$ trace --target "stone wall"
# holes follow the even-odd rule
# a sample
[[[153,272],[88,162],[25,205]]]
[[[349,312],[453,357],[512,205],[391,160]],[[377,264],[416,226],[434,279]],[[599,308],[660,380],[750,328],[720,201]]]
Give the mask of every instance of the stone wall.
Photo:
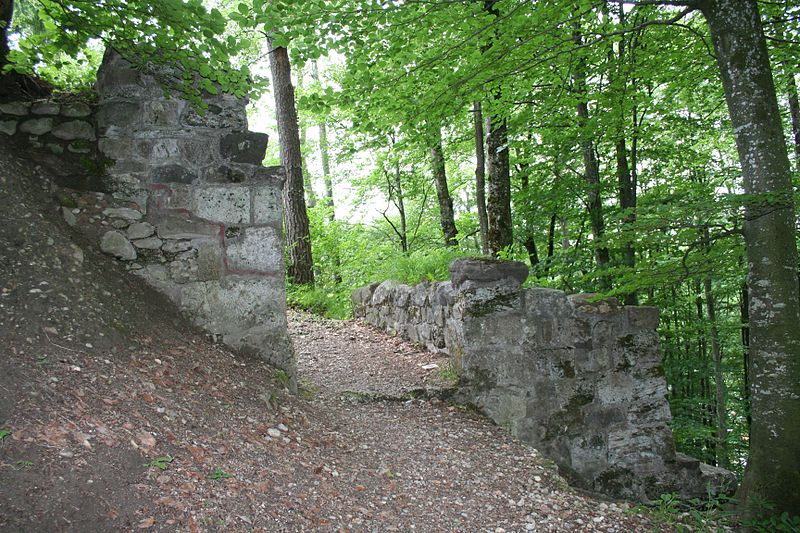
[[[136,207],[138,213],[120,214],[130,225],[103,235],[104,250],[130,263],[130,268],[175,301],[196,323],[235,348],[259,354],[270,363],[288,372],[294,381],[295,361],[288,335],[283,261],[281,192],[284,178],[281,168],[261,166],[268,140],[266,135],[247,131],[246,102],[229,95],[206,95],[207,111],[199,112],[183,100],[168,96],[154,78],[134,68],[118,55],[108,52],[98,73],[97,90],[99,98],[96,116],[100,152],[113,161],[104,178],[104,188],[120,201]]]
[[[184,100],[168,96],[155,79],[132,66],[118,55],[108,51],[98,72],[96,105],[50,101],[0,103],[0,140],[14,144],[37,164],[44,164],[61,176],[56,193],[66,222],[95,238],[103,251],[123,262],[129,270],[169,296],[198,325],[223,342],[239,350],[253,352],[289,374],[291,387],[295,386],[295,358],[288,334],[283,260],[282,203],[283,171],[278,167],[262,167],[268,136],[247,131],[246,101],[226,94],[204,96],[209,108],[199,112]]]
[[[677,453],[669,424],[671,419],[657,333],[658,309],[620,306],[614,299],[596,301],[589,295],[567,295],[560,291],[539,288],[521,289],[528,270],[522,263],[459,259],[451,267],[451,282],[407,286],[385,281],[353,292],[354,313],[371,324],[450,355],[451,364],[459,373],[459,397],[477,406],[492,419],[554,460],[573,482],[591,490],[641,500],[652,499],[665,492],[677,492],[687,496],[705,496],[708,483],[716,490],[726,490],[734,480],[733,475]]]
[[[53,98],[31,101],[14,100],[0,103],[0,142],[17,148],[19,153],[46,167],[58,180],[59,185],[80,189],[99,187],[103,164],[98,152],[93,106],[80,100],[65,98]]]

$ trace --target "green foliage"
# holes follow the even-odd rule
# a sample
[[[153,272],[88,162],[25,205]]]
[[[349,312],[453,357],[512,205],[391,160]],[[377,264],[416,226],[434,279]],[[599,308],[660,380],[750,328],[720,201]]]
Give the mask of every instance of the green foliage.
[[[352,309],[349,302],[350,290],[335,286],[327,288],[319,286],[312,287],[292,285],[288,287],[287,299],[290,306],[308,311],[314,314],[335,319],[345,319],[350,318]]]
[[[7,429],[0,429],[0,442],[1,442],[11,435],[12,435],[12,431]]]
[[[6,69],[24,73],[37,73],[63,89],[72,89],[86,86],[98,64],[104,47],[112,47],[139,68],[153,73],[166,88],[175,90],[198,106],[202,106],[201,95],[203,91],[213,94],[222,91],[242,97],[263,84],[253,77],[247,64],[233,65],[232,60],[248,50],[252,44],[247,36],[228,33],[229,20],[216,8],[208,10],[200,0],[160,0],[156,2],[133,1],[96,3],[79,0],[15,0],[19,8],[11,29],[16,35],[14,48],[9,54]],[[173,69],[153,68],[154,65],[165,65]]]
[[[286,371],[282,369],[277,369],[275,375],[276,379],[280,385],[284,388],[288,388],[290,383],[290,375]]]
[[[148,468],[154,468],[158,469],[162,471],[166,470],[169,466],[174,460],[173,456],[166,455],[168,456],[160,456],[155,458],[149,463],[145,465]]]
[[[749,509],[749,513],[756,516],[766,516],[766,518],[749,518],[743,519],[740,511],[735,510],[736,501],[724,495],[709,496],[706,500],[695,499],[683,500],[673,493],[662,494],[652,505],[642,505],[632,508],[632,512],[647,513],[658,525],[667,526],[678,533],[687,532],[715,533],[743,528],[759,533],[800,533],[800,516],[790,516],[787,512],[776,516],[771,513],[774,509],[774,505],[768,502],[756,501],[757,509]]]
[[[210,479],[217,481],[224,479],[232,478],[234,476],[224,471],[221,467],[215,467],[210,475],[209,474]]]

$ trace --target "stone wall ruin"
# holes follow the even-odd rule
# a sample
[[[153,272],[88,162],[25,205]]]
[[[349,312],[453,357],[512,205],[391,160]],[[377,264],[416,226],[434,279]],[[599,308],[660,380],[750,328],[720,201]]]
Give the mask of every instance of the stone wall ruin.
[[[152,76],[136,69],[116,53],[108,51],[98,72],[96,103],[61,103],[54,100],[0,102],[0,140],[20,147],[20,152],[58,173],[56,195],[66,222],[95,237],[103,251],[124,263],[127,269],[167,295],[199,326],[231,347],[256,354],[290,375],[290,387],[294,387],[295,361],[287,329],[283,253],[281,193],[284,179],[282,168],[261,166],[268,140],[266,135],[247,131],[246,101],[224,94],[204,97],[209,107],[203,114],[183,100],[169,96]]]
[[[613,299],[596,301],[589,295],[567,295],[560,291],[541,288],[521,289],[529,270],[523,263],[464,259],[451,264],[451,281],[410,286],[388,281],[359,289],[352,294],[355,315],[382,329],[393,332],[433,350],[449,353],[451,366],[459,373],[458,398],[474,405],[499,424],[555,461],[566,476],[578,485],[595,491],[638,500],[649,500],[671,491],[690,498],[728,490],[736,483],[732,474],[676,452],[669,424],[671,419],[657,333],[658,309],[646,307],[622,307]]]

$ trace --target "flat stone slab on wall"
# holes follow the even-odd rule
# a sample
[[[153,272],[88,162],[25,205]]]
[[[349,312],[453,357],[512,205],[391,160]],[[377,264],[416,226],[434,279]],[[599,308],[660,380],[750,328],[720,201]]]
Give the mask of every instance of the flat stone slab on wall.
[[[452,365],[460,371],[459,397],[476,405],[492,419],[557,462],[565,474],[577,484],[596,491],[639,500],[653,499],[666,492],[678,492],[688,497],[706,496],[708,483],[716,490],[727,490],[736,482],[732,474],[677,454],[669,424],[671,420],[657,331],[658,309],[620,306],[614,299],[596,301],[591,295],[567,295],[561,291],[539,288],[521,289],[528,268],[521,263],[466,259],[451,264],[451,282],[407,286],[392,281],[361,288],[352,294],[355,315],[378,327],[450,355]]]

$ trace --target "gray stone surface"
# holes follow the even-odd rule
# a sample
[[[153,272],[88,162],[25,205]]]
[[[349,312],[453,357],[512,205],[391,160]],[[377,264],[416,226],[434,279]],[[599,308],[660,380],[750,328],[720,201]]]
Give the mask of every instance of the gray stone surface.
[[[196,189],[194,193],[194,211],[198,217],[217,222],[228,224],[250,223],[250,192],[248,188],[240,187],[218,187],[210,186]]]
[[[127,237],[130,239],[142,239],[150,237],[154,235],[156,230],[154,226],[149,223],[145,222],[138,222],[140,223],[131,224],[127,229]]]
[[[154,168],[151,172],[151,181],[154,183],[168,183],[191,184],[197,179],[197,175],[193,172],[178,164],[170,164]]]
[[[103,215],[114,218],[119,218],[131,222],[137,222],[141,220],[143,215],[140,211],[134,209],[122,207],[123,208],[108,208],[103,211]]]
[[[268,273],[280,271],[283,267],[283,257],[273,252],[281,247],[281,236],[273,227],[249,227],[243,229],[238,237],[226,240],[227,253],[229,266],[232,270]]]
[[[10,136],[15,134],[17,130],[17,121],[13,120],[0,120],[0,133]]]
[[[351,294],[354,315],[375,326],[451,356],[451,365],[459,370],[459,399],[476,406],[501,425],[554,460],[575,485],[629,499],[650,500],[666,492],[677,492],[687,497],[706,497],[708,485],[712,491],[728,491],[735,482],[733,474],[676,454],[661,358],[658,332],[658,309],[643,307],[623,307],[614,299],[599,299],[592,295],[567,295],[561,291],[540,288],[520,289],[528,271],[524,265],[478,260],[458,260],[451,265],[452,283],[423,283],[413,287],[389,281],[360,288]]]
[[[128,261],[135,260],[137,256],[136,250],[124,235],[118,231],[113,230],[107,232],[102,236],[100,244],[101,250],[105,253],[113,256],[119,259]]]
[[[33,103],[30,110],[32,114],[37,115],[58,115],[61,108],[60,104],[54,102],[46,101],[39,101]]]
[[[26,120],[19,125],[19,130],[21,133],[25,133],[33,135],[42,135],[48,133],[53,129],[54,122],[53,118],[37,118]]]
[[[156,237],[150,237],[141,239],[133,240],[132,243],[135,247],[140,249],[157,250],[161,248],[163,241]]]
[[[61,106],[60,114],[65,117],[72,118],[84,118],[88,117],[92,114],[92,110],[90,106],[82,102],[73,102],[69,103],[66,103]]]
[[[252,132],[235,132],[222,137],[220,141],[220,149],[223,157],[237,163],[247,163],[255,165],[260,165],[264,158],[268,140],[267,134]]]
[[[89,122],[82,120],[73,120],[59,124],[53,128],[52,133],[55,137],[64,140],[73,140],[80,139],[90,141],[96,140],[95,131],[94,126]]]
[[[0,113],[8,115],[21,116],[28,116],[31,103],[29,102],[15,101],[17,102],[0,103]]]
[[[282,199],[281,190],[273,185],[266,185],[255,188],[253,204],[253,213],[254,223],[259,224],[279,224],[281,223]]]

